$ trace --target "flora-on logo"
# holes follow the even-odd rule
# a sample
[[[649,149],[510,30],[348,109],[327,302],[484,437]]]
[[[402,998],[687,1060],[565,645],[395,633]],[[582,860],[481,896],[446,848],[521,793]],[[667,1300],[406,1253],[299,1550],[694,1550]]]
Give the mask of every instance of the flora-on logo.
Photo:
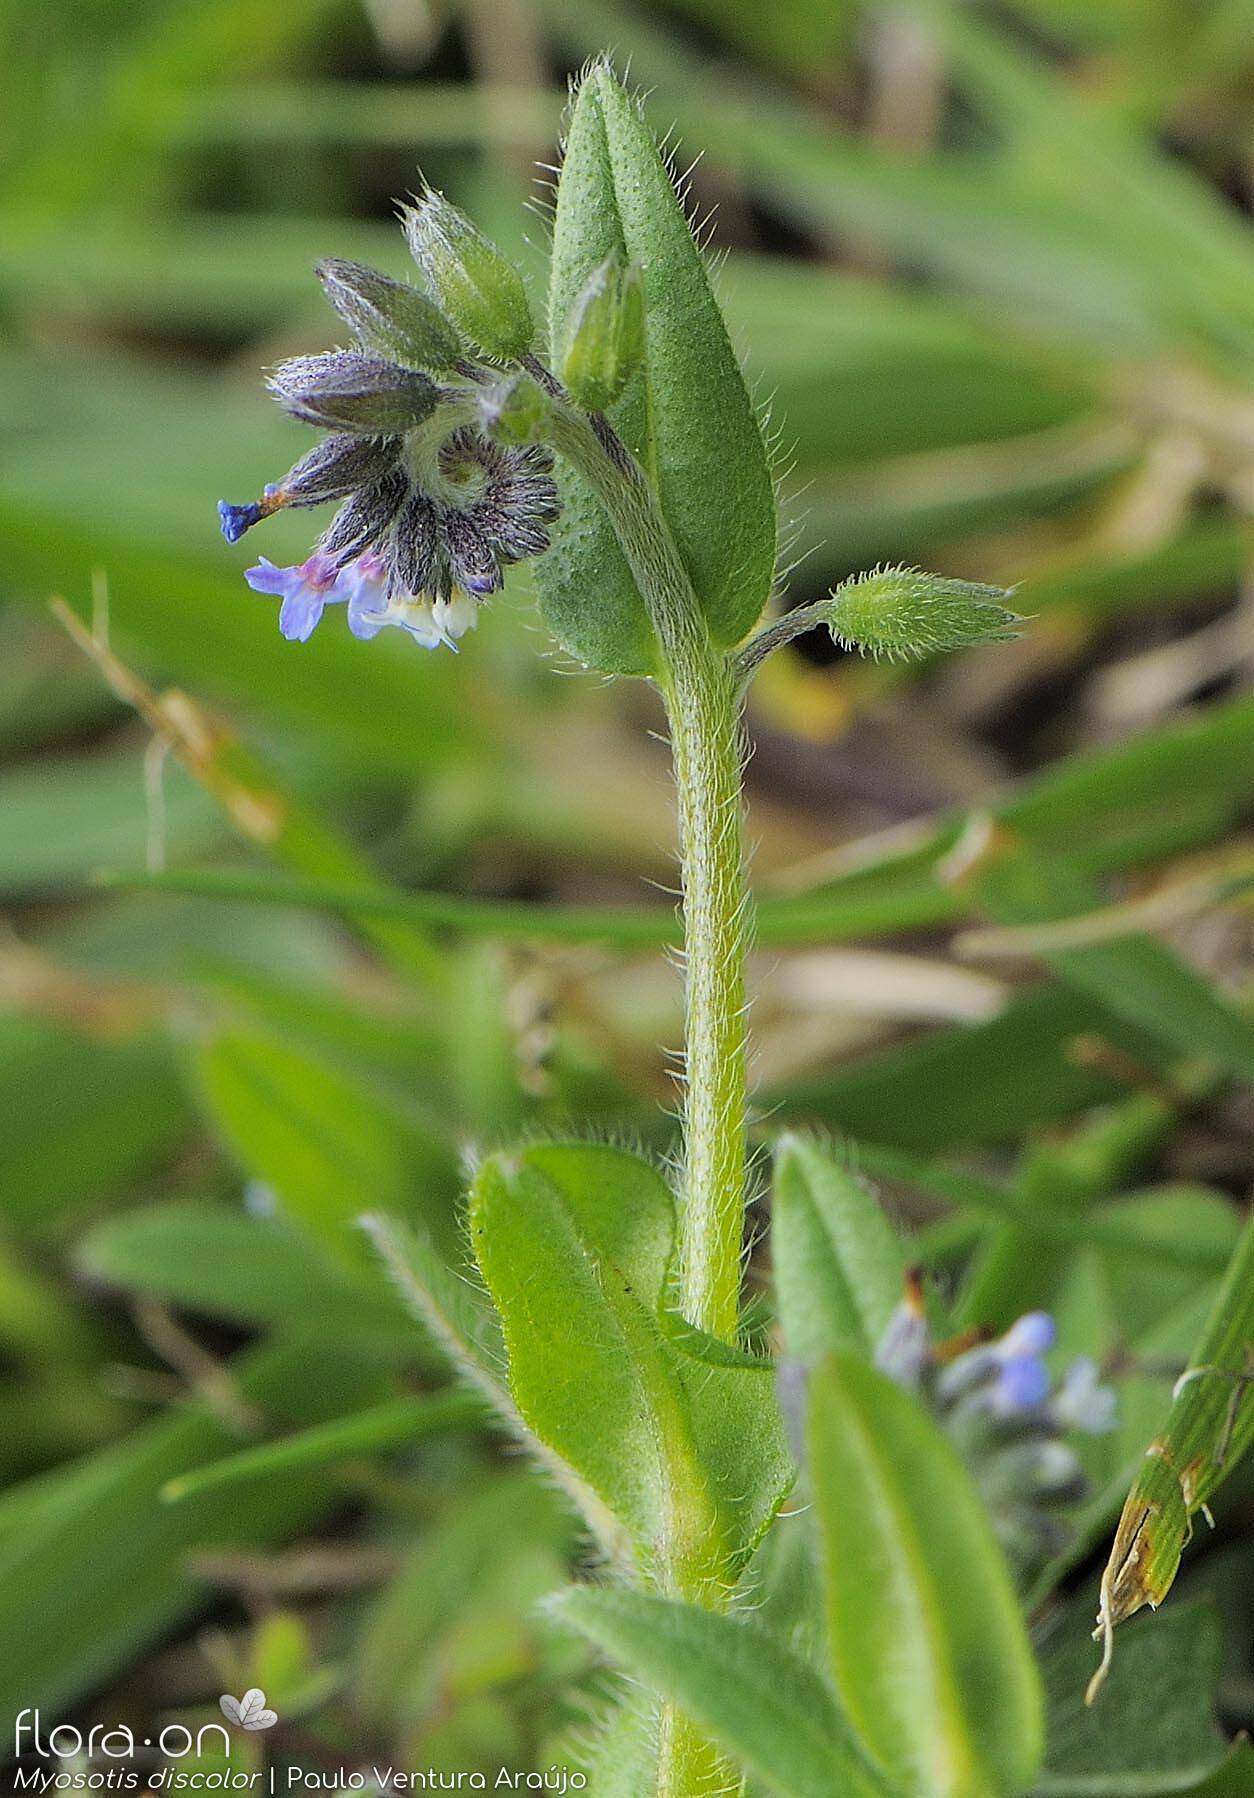
[[[246,1731],[261,1731],[271,1728],[278,1720],[276,1712],[266,1706],[265,1693],[259,1688],[250,1688],[240,1700],[229,1694],[222,1695],[219,1701],[220,1707],[229,1722]]]

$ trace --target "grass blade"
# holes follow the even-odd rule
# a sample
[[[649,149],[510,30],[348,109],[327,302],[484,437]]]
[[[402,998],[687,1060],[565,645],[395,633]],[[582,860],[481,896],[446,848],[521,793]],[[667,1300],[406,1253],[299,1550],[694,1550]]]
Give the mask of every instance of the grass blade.
[[[1147,1604],[1155,1608],[1163,1601],[1175,1578],[1194,1518],[1254,1441],[1254,1219],[1249,1218],[1188,1370],[1177,1383],[1166,1429],[1150,1444],[1141,1470],[1126,1500],[1102,1583],[1099,1628],[1104,1644],[1103,1661],[1088,1690],[1091,1703],[1109,1671],[1115,1626]]]
[[[281,1439],[239,1451],[169,1481],[160,1494],[166,1502],[180,1501],[211,1488],[271,1477],[276,1472],[310,1468],[415,1442],[426,1436],[481,1421],[486,1409],[470,1390],[456,1389],[429,1397],[402,1397]]]

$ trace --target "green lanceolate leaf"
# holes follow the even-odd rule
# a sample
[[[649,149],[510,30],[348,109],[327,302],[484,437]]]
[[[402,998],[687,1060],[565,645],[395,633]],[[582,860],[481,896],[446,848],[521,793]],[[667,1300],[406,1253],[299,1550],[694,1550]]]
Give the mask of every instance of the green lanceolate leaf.
[[[872,1190],[830,1153],[806,1139],[790,1135],[781,1140],[775,1159],[772,1246],[778,1301],[788,1353],[812,1364],[835,1349],[847,1349],[869,1359],[902,1295],[904,1259],[900,1245]]]
[[[654,1312],[673,1246],[673,1202],[663,1182],[646,1164],[608,1150],[551,1148],[487,1161],[471,1191],[470,1228],[476,1256],[501,1317],[509,1361],[510,1383],[519,1412],[537,1439],[580,1477],[630,1533],[645,1561],[676,1550],[671,1538],[679,1517],[685,1552],[695,1552],[704,1537],[716,1563],[718,1519],[693,1436],[690,1418]]]
[[[795,1464],[785,1436],[776,1395],[776,1372],[774,1362],[741,1352],[665,1313],[662,1317],[675,1367],[687,1400],[700,1459],[718,1495],[720,1511],[727,1521],[731,1569],[737,1572],[764,1534],[795,1480]]]
[[[506,1352],[500,1317],[474,1277],[473,1270],[445,1258],[428,1236],[391,1217],[368,1215],[362,1224],[401,1296],[425,1334],[463,1380],[476,1390],[516,1437],[526,1438],[527,1426],[506,1383]],[[618,1566],[630,1561],[630,1546],[621,1523],[593,1489],[546,1442],[539,1441],[540,1456],[576,1511],[582,1513],[607,1560]]]
[[[486,1162],[472,1192],[470,1223],[476,1255],[502,1320],[514,1400],[524,1421],[545,1448],[580,1479],[629,1532],[645,1570],[695,1589],[727,1578],[757,1541],[787,1487],[789,1471],[766,1367],[672,1323],[662,1310],[675,1233],[674,1199],[659,1175],[640,1159],[602,1146],[548,1144]]]
[[[611,412],[614,424],[652,481],[712,633],[720,644],[736,643],[755,622],[767,597],[776,559],[774,494],[762,434],[702,259],[665,164],[637,106],[604,65],[596,65],[583,80],[572,109],[557,199],[549,303],[553,355],[561,359],[571,316],[592,274],[608,260],[641,268],[644,293],[644,362]],[[614,672],[647,673],[654,660],[650,622],[607,516],[582,482],[564,468],[560,476],[565,512],[553,531],[553,549],[535,565],[542,612],[563,646],[585,663]]]
[[[581,1632],[630,1673],[691,1715],[771,1792],[787,1798],[886,1798],[898,1790],[881,1774],[858,1743],[832,1693],[814,1669],[758,1624],[631,1592],[575,1588],[551,1603],[553,1613]]]
[[[1006,1566],[977,1493],[953,1448],[914,1398],[852,1354],[836,1354],[810,1377],[808,1449],[825,1589],[829,1646],[837,1690],[860,1736],[896,1777],[928,1798],[1003,1798],[1028,1786],[1040,1761],[1043,1729],[1040,1681]]]
[[[1160,1605],[1172,1585],[1196,1515],[1254,1441],[1254,1218],[1248,1219],[1209,1318],[1184,1376],[1177,1382],[1167,1427],[1150,1445],[1122,1513],[1102,1583],[1099,1622],[1104,1638],[1103,1662],[1089,1689],[1092,1701],[1110,1668],[1114,1627],[1145,1605]]]

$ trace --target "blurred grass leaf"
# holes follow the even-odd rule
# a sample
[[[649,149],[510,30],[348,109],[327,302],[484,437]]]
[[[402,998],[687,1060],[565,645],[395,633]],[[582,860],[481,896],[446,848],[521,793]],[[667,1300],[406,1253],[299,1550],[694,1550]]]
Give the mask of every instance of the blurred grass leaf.
[[[1092,1650],[1087,1628],[1075,1629],[1044,1655],[1043,1668],[1047,1700],[1047,1744],[1044,1769],[1031,1790],[1046,1798],[1161,1798],[1165,1792],[1190,1790],[1218,1766],[1226,1745],[1213,1720],[1221,1654],[1218,1620],[1208,1605],[1183,1606],[1158,1620],[1137,1625],[1123,1644],[1100,1707],[1092,1710],[1083,1704],[1083,1689],[1091,1668]]]
[[[1044,957],[1062,978],[1098,1000],[1116,1016],[1158,1037],[1178,1052],[1210,1058],[1228,1073],[1254,1081],[1254,1024],[1163,943],[1147,936],[1134,935],[1104,943],[1049,954]],[[972,895],[1000,922],[1014,924],[1044,922],[1093,910],[1100,902],[1100,894],[1057,853],[1046,857],[1003,830],[977,862],[971,881]]]
[[[283,1337],[325,1345],[351,1340],[358,1351],[400,1361],[414,1354],[414,1328],[401,1302],[382,1282],[324,1253],[315,1239],[281,1219],[251,1216],[219,1204],[186,1200],[154,1205],[104,1220],[85,1237],[77,1252],[78,1264],[90,1277],[148,1294],[201,1314],[274,1330]]]
[[[201,1406],[139,1429],[118,1443],[33,1483],[35,1503],[23,1507],[20,1487],[5,1502],[19,1507],[12,1523],[0,1529],[0,1710],[9,1716],[28,1705],[69,1706],[207,1600],[209,1588],[187,1564],[197,1548],[236,1549],[274,1545],[303,1531],[329,1503],[333,1492],[317,1475],[280,1476],[239,1491],[207,1494],[182,1506],[165,1506],[157,1495],[167,1481],[233,1445],[229,1431]],[[316,1358],[292,1346],[261,1351],[231,1371],[245,1399],[298,1427],[373,1403],[380,1395],[380,1377],[332,1346]]]
[[[165,1165],[191,1128],[190,1108],[181,1089],[167,1044],[151,1033],[105,1045],[43,1018],[8,1015],[0,1018],[0,1107],[6,1122],[0,1141],[0,1178],[5,1194],[5,1215],[11,1225],[40,1233],[59,1230],[76,1210]]]
[[[271,1186],[286,1213],[310,1231],[335,1259],[355,1268],[375,1266],[357,1225],[364,1211],[390,1210],[418,1217],[445,1242],[455,1238],[452,1205],[457,1166],[450,1150],[432,1130],[422,1129],[364,1083],[266,1033],[237,1030],[219,1033],[206,1044],[199,1059],[199,1075],[211,1115],[249,1173]]]
[[[1050,983],[1027,992],[987,1023],[946,1027],[918,1040],[870,1054],[851,1067],[774,1090],[769,1097],[793,1116],[814,1119],[859,1141],[895,1145],[919,1153],[1011,1139],[1034,1124],[1052,1122],[1123,1094],[1119,1079],[1086,1050],[1097,1044],[1110,1045],[1152,1068],[1166,1068],[1167,1058],[1154,1039],[1113,1017],[1093,999]]]
[[[274,1472],[326,1465],[419,1441],[424,1437],[478,1422],[485,1416],[482,1404],[469,1392],[458,1390],[429,1397],[400,1397],[345,1418],[231,1454],[169,1481],[161,1493],[166,1502],[180,1502],[206,1489],[269,1477]]]
[[[1248,766],[1254,751],[1254,701],[1242,698],[1117,746],[1079,753],[992,798],[991,815],[1021,833],[1042,851],[1064,848],[1078,872],[1101,875],[1163,852],[1165,819],[1172,848],[1211,838],[1235,821],[1248,788]],[[343,913],[509,937],[528,936],[654,946],[678,940],[678,926],[670,909],[541,905],[432,892],[402,892],[357,881],[287,881],[269,874],[217,868],[128,876],[127,884],[270,903],[322,906]],[[880,859],[827,879],[820,860],[801,890],[759,898],[757,936],[768,943],[799,943],[916,928],[958,916],[963,902],[936,879],[935,864],[956,844],[966,819],[963,815],[923,821],[907,846],[886,846]],[[1198,808],[1199,786],[1215,809]],[[1014,1072],[1014,1056],[1004,1057],[1007,1078]]]

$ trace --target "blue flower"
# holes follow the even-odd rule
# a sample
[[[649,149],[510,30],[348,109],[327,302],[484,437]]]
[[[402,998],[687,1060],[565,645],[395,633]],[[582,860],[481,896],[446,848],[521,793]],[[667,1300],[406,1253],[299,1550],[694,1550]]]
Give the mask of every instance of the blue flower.
[[[1101,1384],[1097,1363],[1089,1357],[1078,1357],[1068,1368],[1062,1384],[1050,1405],[1051,1418],[1058,1427],[1079,1429],[1091,1434],[1104,1434],[1114,1430],[1117,1419],[1117,1395],[1112,1387]]]
[[[1043,1360],[1034,1355],[1012,1355],[1001,1359],[995,1379],[979,1393],[979,1398],[996,1416],[1009,1417],[1035,1412],[1045,1403],[1050,1391],[1050,1375]]]
[[[348,598],[348,619],[350,630],[360,639],[369,640],[389,625],[402,628],[423,647],[432,649],[445,645],[456,652],[458,639],[476,626],[478,619],[478,602],[469,592],[454,592],[450,597],[424,595],[412,596],[386,592],[386,573],[381,580],[365,580]]]
[[[280,567],[262,556],[257,565],[245,571],[245,579],[256,592],[283,598],[278,619],[281,633],[289,641],[306,642],[319,623],[326,605],[347,600],[355,589],[354,583],[331,557],[316,553],[304,562],[290,567]]]
[[[977,1346],[961,1355],[941,1370],[937,1382],[937,1393],[944,1402],[969,1397],[969,1401],[1004,1417],[1035,1411],[1043,1405],[1050,1391],[1049,1373],[1041,1357],[1053,1346],[1057,1332],[1052,1318],[1045,1312],[1032,1312],[1018,1319],[999,1340]]]
[[[1114,1427],[1116,1394],[1100,1382],[1096,1364],[1086,1358],[1074,1361],[1056,1392],[1045,1358],[1056,1342],[1055,1320],[1043,1310],[1023,1314],[997,1340],[972,1342],[971,1334],[940,1344],[931,1339],[918,1273],[911,1272],[904,1299],[891,1316],[876,1348],[875,1363],[900,1384],[916,1392],[937,1418],[970,1469],[990,1509],[998,1535],[1016,1562],[1029,1569],[1064,1545],[1066,1537],[1054,1513],[1079,1501],[1085,1493],[1084,1467],[1064,1436],[1068,1430],[1104,1431]]]
[[[1023,1314],[993,1347],[995,1353],[1004,1359],[1020,1356],[1038,1356],[1048,1352],[1056,1342],[1056,1327],[1051,1314],[1039,1311]]]
[[[235,504],[220,499],[217,508],[222,532],[228,543],[236,544],[250,528],[261,520],[266,514],[263,501]]]

